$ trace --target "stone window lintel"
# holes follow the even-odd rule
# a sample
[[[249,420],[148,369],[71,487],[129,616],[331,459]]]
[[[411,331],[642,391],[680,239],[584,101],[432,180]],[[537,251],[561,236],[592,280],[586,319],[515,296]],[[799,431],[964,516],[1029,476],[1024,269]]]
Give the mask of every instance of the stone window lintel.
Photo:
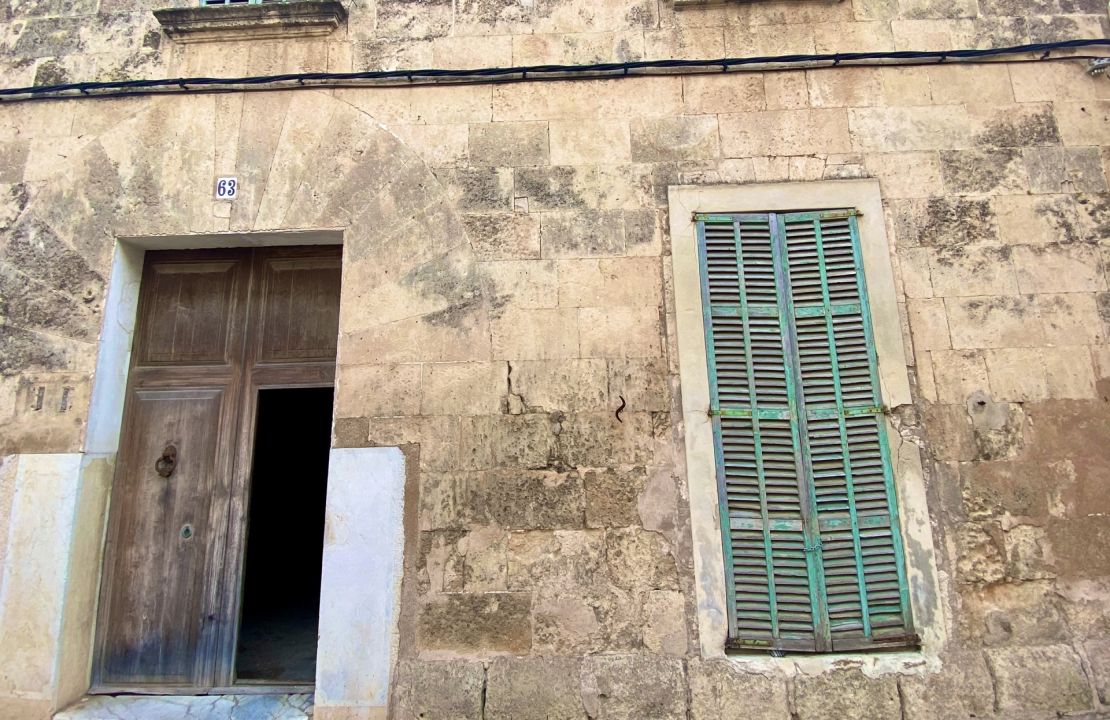
[[[346,21],[347,12],[342,3],[335,0],[299,0],[291,2],[202,6],[158,9],[153,12],[168,37],[181,43],[324,36],[331,34]]]

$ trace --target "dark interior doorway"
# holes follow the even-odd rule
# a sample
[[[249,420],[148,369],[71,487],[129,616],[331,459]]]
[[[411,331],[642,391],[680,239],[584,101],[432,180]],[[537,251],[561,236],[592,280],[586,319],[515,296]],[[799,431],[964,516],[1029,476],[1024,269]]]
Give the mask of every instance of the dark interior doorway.
[[[236,660],[236,679],[255,682],[312,683],[315,673],[326,492],[332,410],[333,388],[268,389],[259,391],[251,481],[242,608]]]

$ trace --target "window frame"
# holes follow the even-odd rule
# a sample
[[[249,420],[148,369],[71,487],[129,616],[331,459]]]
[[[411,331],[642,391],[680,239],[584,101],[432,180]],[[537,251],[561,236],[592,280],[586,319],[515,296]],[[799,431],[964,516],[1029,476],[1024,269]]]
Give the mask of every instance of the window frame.
[[[669,192],[676,341],[678,348],[687,478],[689,488],[701,653],[704,658],[726,655],[728,617],[725,566],[712,423],[700,262],[695,214],[816,211],[858,208],[860,245],[876,350],[880,393],[888,409],[912,403],[899,305],[904,299],[896,289],[878,181],[866,179],[725,186],[670,186]],[[884,422],[899,505],[899,520],[914,627],[921,639],[920,650],[893,650],[876,653],[834,653],[807,655],[816,661],[831,663],[855,656],[875,664],[874,656],[901,656],[906,662],[920,664],[923,656],[935,657],[947,635],[925,493],[920,448],[903,440],[886,415]],[[767,655],[744,655],[745,662],[780,662]]]

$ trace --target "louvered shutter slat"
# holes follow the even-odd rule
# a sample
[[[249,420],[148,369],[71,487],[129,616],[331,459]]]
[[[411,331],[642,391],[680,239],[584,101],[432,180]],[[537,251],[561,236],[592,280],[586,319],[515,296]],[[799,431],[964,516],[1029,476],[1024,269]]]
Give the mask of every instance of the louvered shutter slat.
[[[728,575],[730,637],[736,644],[805,651],[848,650],[906,644],[912,633],[893,486],[855,220],[850,212],[704,216],[699,221],[699,236],[723,534]]]

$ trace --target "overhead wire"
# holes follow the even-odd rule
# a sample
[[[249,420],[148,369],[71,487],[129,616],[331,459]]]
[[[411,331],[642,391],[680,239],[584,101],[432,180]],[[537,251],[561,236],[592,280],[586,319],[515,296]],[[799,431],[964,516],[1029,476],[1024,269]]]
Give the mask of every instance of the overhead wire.
[[[649,60],[567,65],[556,64],[455,70],[441,69],[379,70],[351,72],[311,72],[247,76],[230,78],[188,77],[136,80],[79,82],[0,89],[0,103],[17,101],[127,96],[172,93],[200,93],[298,89],[302,88],[494,83],[613,78],[637,76],[765,71],[794,68],[800,65],[810,68],[831,67],[866,67],[908,65],[1007,63],[1105,59],[1105,55],[1071,54],[1052,56],[1057,51],[1110,47],[1110,40],[1092,38],[984,49],[968,49],[937,51],[890,51],[798,54],[710,59]]]

